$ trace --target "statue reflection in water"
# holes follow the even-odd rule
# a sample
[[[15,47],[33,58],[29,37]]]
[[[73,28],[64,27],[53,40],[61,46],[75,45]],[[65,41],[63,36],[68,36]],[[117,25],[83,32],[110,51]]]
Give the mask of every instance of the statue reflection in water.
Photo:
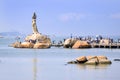
[[[35,57],[33,59],[33,80],[37,80],[37,54],[35,52]]]

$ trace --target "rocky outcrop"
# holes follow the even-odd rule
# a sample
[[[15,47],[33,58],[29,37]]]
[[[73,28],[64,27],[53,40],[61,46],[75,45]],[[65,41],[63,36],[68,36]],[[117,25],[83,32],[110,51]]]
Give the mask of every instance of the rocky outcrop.
[[[31,36],[27,36],[25,39],[25,41],[29,42],[34,43],[34,47],[32,47],[37,49],[42,48],[50,48],[51,46],[51,42],[50,38],[49,38],[46,36],[38,33],[36,34],[32,34]]]
[[[66,48],[72,48],[72,47],[75,43],[77,40],[78,39],[71,38],[70,39],[66,39],[64,42],[63,47]]]
[[[75,63],[79,64],[92,65],[105,64],[109,64],[113,63],[109,60],[108,60],[106,56],[81,56],[75,59],[77,60],[74,61],[67,62],[70,64],[77,64]]]
[[[33,48],[34,44],[30,42],[22,42],[21,44],[21,48]]]
[[[50,48],[50,44],[48,43],[36,43],[33,48],[38,49],[43,49]]]
[[[50,38],[49,38],[45,35],[39,34],[41,33],[38,33],[30,35],[25,38],[25,41],[36,43],[36,42],[45,43],[51,44],[51,42]]]
[[[36,14],[34,12],[32,19],[32,27],[33,33],[27,36],[26,35],[25,42],[20,43],[18,42],[14,43],[13,46],[15,48],[38,48],[36,49],[43,48],[50,48],[51,46],[51,39],[45,35],[43,35],[40,33],[39,32],[37,28],[36,22],[36,18],[37,18]]]
[[[91,46],[87,41],[83,41],[73,38],[69,38],[71,39],[66,39],[64,42],[63,47],[66,48],[71,48],[75,49],[84,48],[90,48]]]
[[[18,42],[18,41],[14,43],[9,46],[16,48],[20,48],[21,46],[21,42]]]
[[[37,18],[36,14],[34,12],[32,19],[32,26],[33,34],[28,35],[25,39],[25,41],[35,43],[33,44],[40,43],[45,43],[51,45],[51,42],[50,37],[49,39],[46,35],[42,35],[41,32],[40,34],[37,28],[36,22],[36,18]]]
[[[87,41],[85,41],[77,40],[73,46],[72,47],[73,49],[86,48],[90,48],[91,47],[90,43],[89,45]]]

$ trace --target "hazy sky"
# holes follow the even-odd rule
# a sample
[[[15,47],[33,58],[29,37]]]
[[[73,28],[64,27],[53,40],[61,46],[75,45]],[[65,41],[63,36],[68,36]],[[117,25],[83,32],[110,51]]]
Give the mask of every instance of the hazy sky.
[[[0,32],[11,31],[18,31],[22,33],[28,33],[26,34],[32,33],[32,26],[31,24],[33,12],[36,12],[37,16],[37,24],[39,31],[40,32],[44,34],[51,35],[55,34],[56,35],[70,35],[71,33],[74,35],[82,35],[80,36],[87,35],[94,35],[98,34],[103,35],[120,35],[120,0],[0,0]]]

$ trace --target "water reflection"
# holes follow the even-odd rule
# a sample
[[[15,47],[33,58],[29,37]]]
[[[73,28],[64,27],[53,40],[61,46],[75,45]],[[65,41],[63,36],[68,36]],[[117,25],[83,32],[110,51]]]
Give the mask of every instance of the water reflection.
[[[77,64],[77,67],[81,69],[106,69],[111,65],[109,64],[105,64],[93,65],[89,65],[81,64]]]
[[[37,80],[37,53],[33,59],[33,80]]]

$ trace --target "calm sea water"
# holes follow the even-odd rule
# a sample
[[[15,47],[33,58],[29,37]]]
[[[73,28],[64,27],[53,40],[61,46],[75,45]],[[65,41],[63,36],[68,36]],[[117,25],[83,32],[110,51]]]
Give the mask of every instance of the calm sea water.
[[[114,59],[119,58],[120,58],[120,49],[71,49],[57,48],[53,47],[49,49],[18,49],[10,47],[7,45],[15,41],[13,40],[15,39],[6,38],[1,38],[0,41],[0,80],[120,80],[120,62],[114,61]],[[110,65],[97,65],[99,66],[91,65],[84,65],[70,64],[66,64],[68,61],[75,60],[76,57],[83,56],[83,55],[87,56],[88,55],[104,55],[108,57],[112,62],[112,64]]]

